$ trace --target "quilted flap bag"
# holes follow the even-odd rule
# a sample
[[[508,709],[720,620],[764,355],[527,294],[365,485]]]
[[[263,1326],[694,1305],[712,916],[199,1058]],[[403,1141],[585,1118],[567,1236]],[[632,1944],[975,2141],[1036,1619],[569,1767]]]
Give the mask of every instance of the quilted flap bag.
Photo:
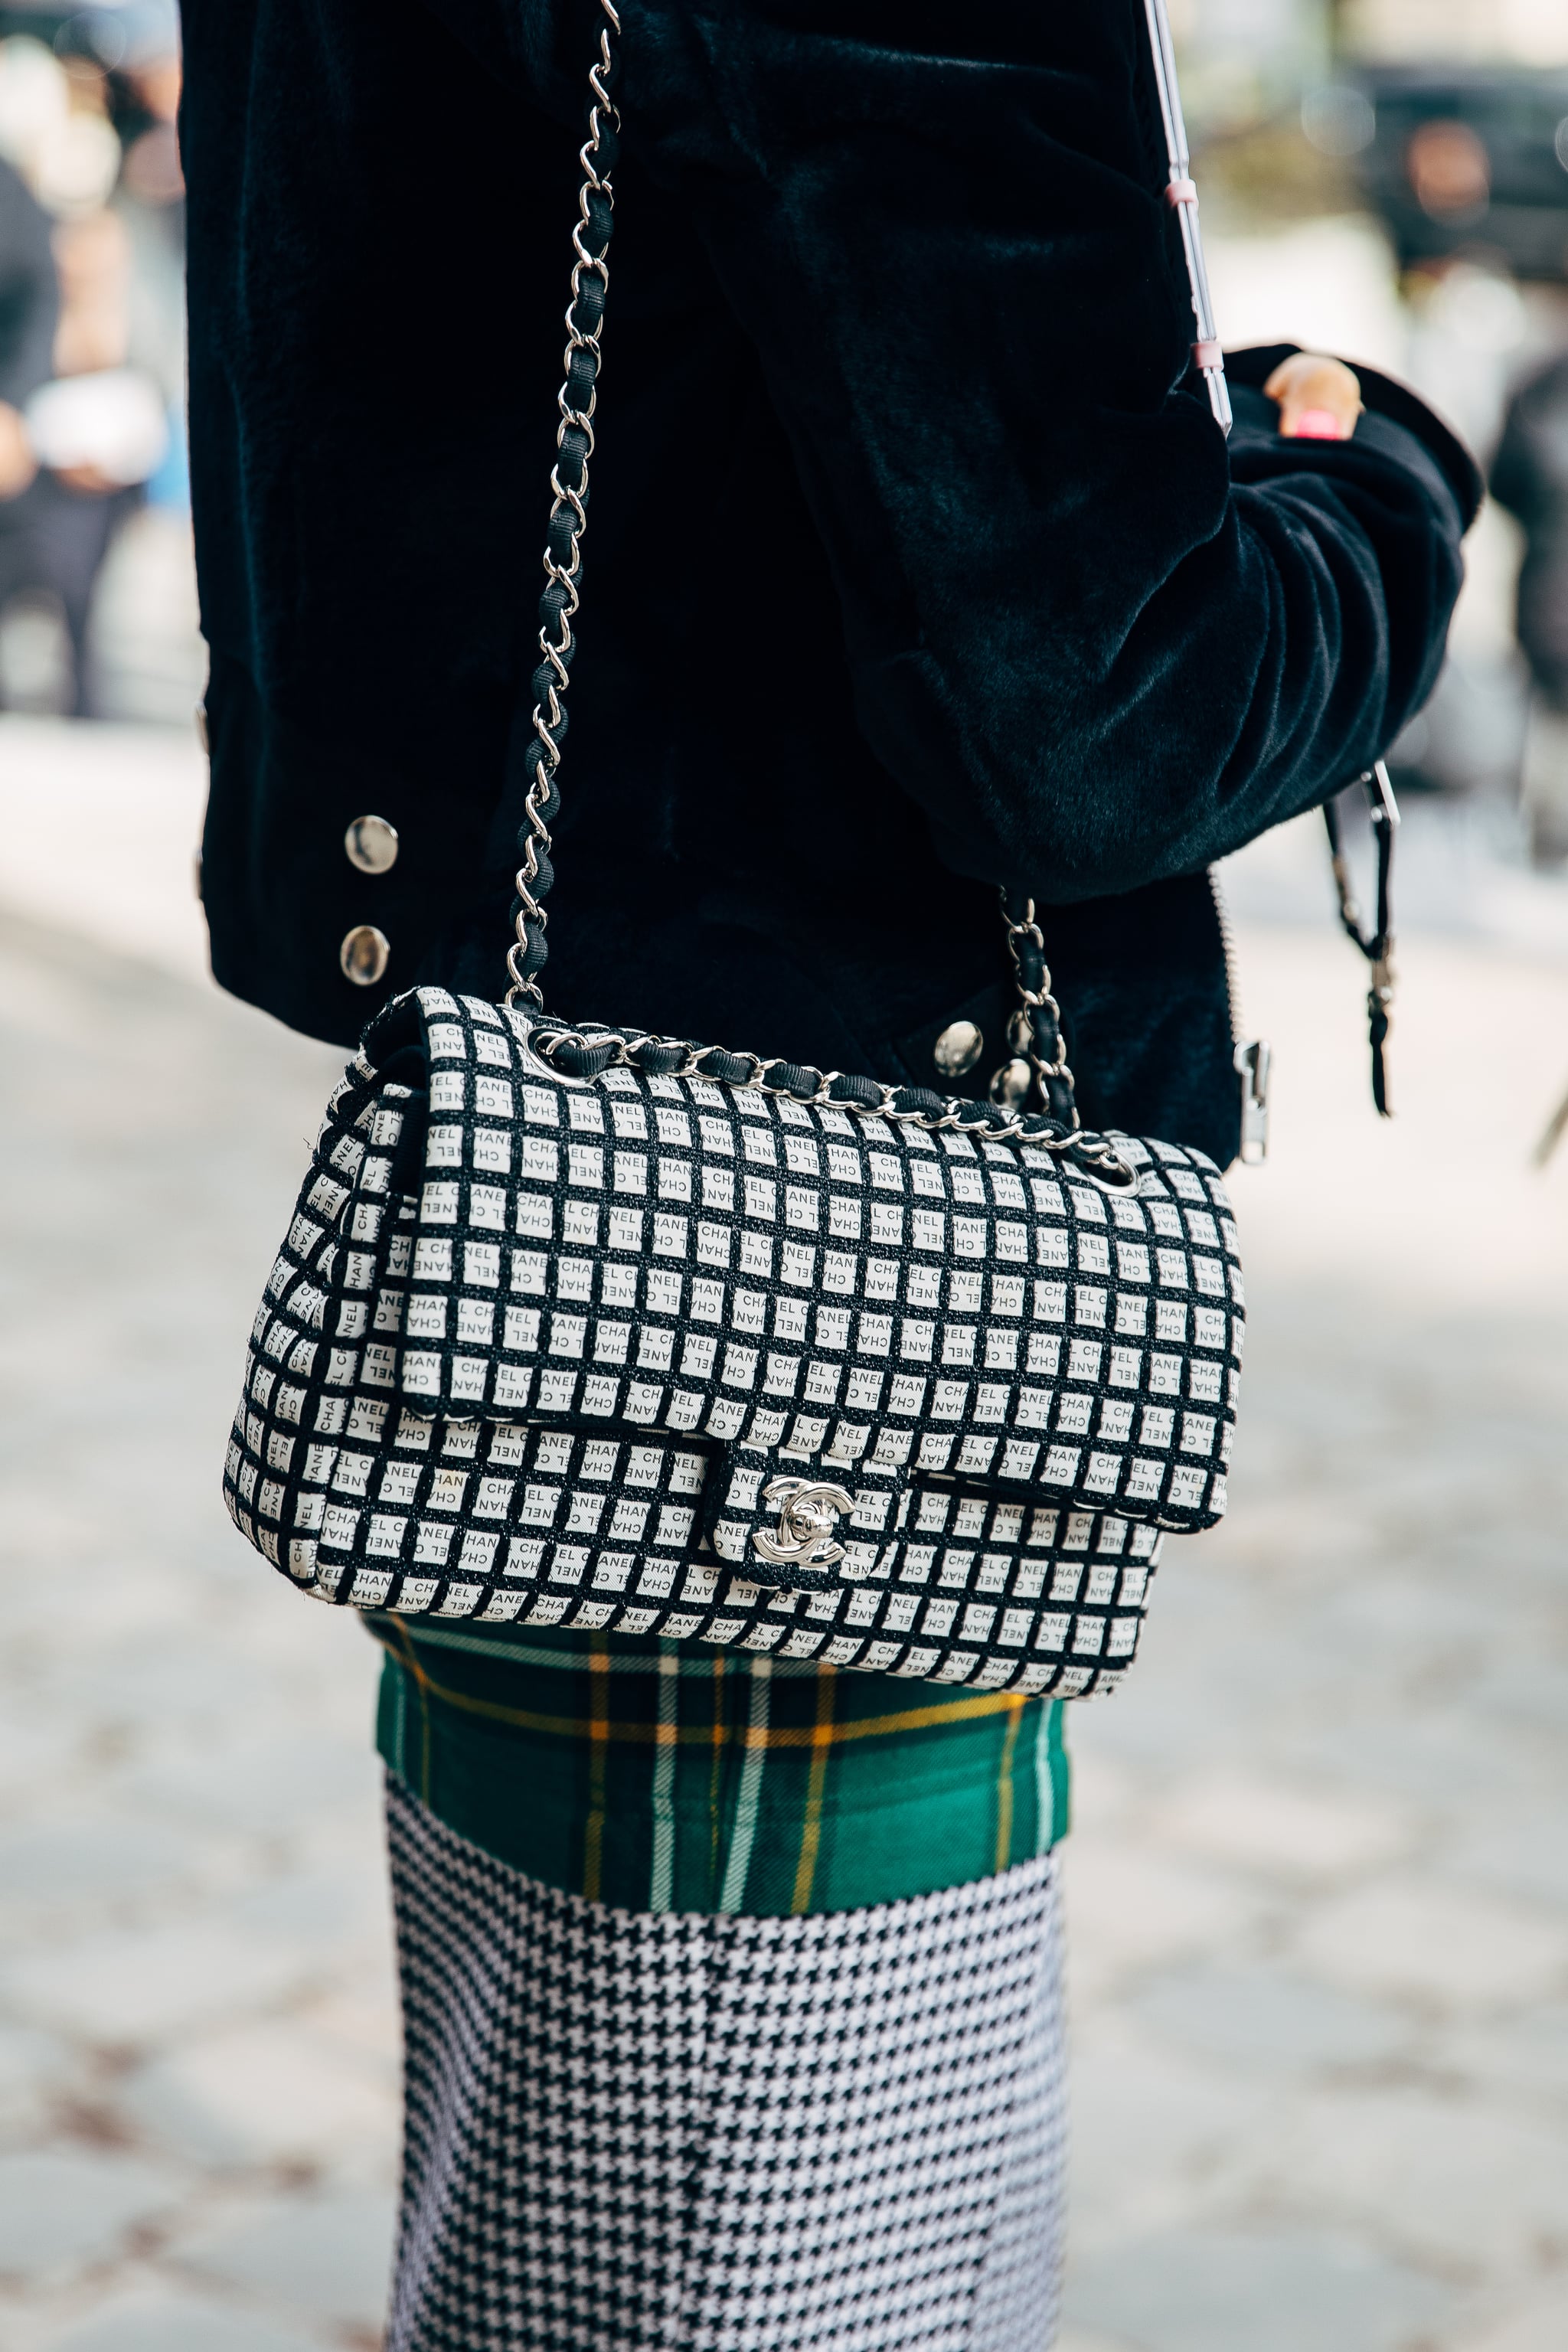
[[[1004,920],[1018,991],[1008,1061],[978,1102],[544,1013],[538,980],[573,631],[611,214],[613,13],[608,2],[594,70],[536,684],[535,738],[506,1003],[420,987],[383,1011],[335,1093],[256,1321],[224,1487],[242,1532],[304,1591],[355,1606],[660,1634],[985,1687],[1078,1695],[1111,1686],[1131,1662],[1163,1532],[1205,1529],[1222,1515],[1244,1319],[1235,1229],[1218,1171],[1196,1150],[1080,1129],[1034,907]]]

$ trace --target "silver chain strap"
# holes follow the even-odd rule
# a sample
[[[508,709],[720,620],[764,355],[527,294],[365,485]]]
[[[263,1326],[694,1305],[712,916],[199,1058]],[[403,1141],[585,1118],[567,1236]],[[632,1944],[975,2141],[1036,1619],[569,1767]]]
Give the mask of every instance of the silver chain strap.
[[[1002,892],[1002,915],[1020,1004],[1009,1018],[1006,1035],[1012,1057],[993,1074],[989,1089],[992,1099],[1011,1109],[1022,1105],[1035,1087],[1047,1108],[1076,1129],[1079,1125],[1073,1075],[1064,1057],[1060,1011],[1051,993],[1051,980],[1033,898],[1026,899],[1021,921],[1010,918],[1005,890]],[[1196,334],[1191,348],[1194,363],[1205,379],[1213,415],[1227,435],[1231,429],[1232,415],[1203,251],[1196,188],[1193,179],[1173,40],[1165,0],[1144,0],[1149,42],[1167,151],[1166,201],[1178,215]],[[1054,1060],[1040,1050],[1046,1039],[1054,1040]]]
[[[989,1087],[991,1098],[1009,1110],[1023,1105],[1034,1086],[1047,1109],[1076,1131],[1080,1124],[1075,1099],[1075,1080],[1065,1058],[1059,1007],[1051,992],[1052,982],[1033,898],[1026,899],[1021,920],[1010,916],[1005,889],[1001,894],[1001,911],[1019,1003],[1009,1019],[1006,1034],[1015,1057],[994,1075]],[[1047,1059],[1041,1045],[1053,1038],[1055,1059]]]
[[[609,93],[621,19],[611,0],[599,0],[605,19],[589,79],[588,137],[580,151],[579,220],[572,231],[574,254],[556,449],[567,455],[569,479],[563,481],[560,457],[551,473],[553,499],[543,561],[546,581],[539,634],[542,665],[534,682],[543,688],[533,709],[532,774],[524,804],[522,862],[513,879],[518,899],[514,940],[508,952],[509,1004],[523,998],[541,1007],[543,998],[534,973],[543,961],[543,933],[548,919],[542,900],[551,878],[549,822],[559,804],[554,781],[560,762],[569,665],[575,648],[572,623],[579,608],[581,556],[601,352],[598,333],[608,289],[607,247],[614,194],[608,161],[601,171],[601,158],[619,136],[619,117]]]
[[[578,154],[582,170],[558,425],[539,631],[531,777],[523,806],[514,939],[509,950],[507,1003],[543,1007],[537,972],[545,960],[546,894],[552,883],[550,825],[560,805],[557,783],[574,635],[601,349],[599,336],[609,283],[606,252],[613,226],[613,167],[621,122],[610,93],[621,23],[614,0],[600,0],[603,21],[589,79],[588,135]],[[1019,1001],[1006,1031],[1014,1057],[992,1078],[990,1105],[942,1097],[940,1109],[899,1106],[910,1090],[881,1087],[877,1100],[854,1101],[830,1093],[840,1074],[822,1074],[815,1093],[769,1084],[768,1072],[792,1065],[682,1045],[679,1065],[670,1065],[668,1040],[596,1032],[587,1036],[552,1024],[532,1034],[533,1047],[550,1060],[558,1051],[626,1064],[651,1050],[668,1076],[713,1076],[714,1061],[745,1065],[750,1074],[721,1080],[929,1128],[973,1127],[997,1141],[1026,1137],[1074,1160],[1114,1186],[1133,1179],[1110,1145],[1082,1133],[1033,898],[1018,921],[1010,917],[1003,892],[1003,917]],[[1207,383],[1215,415],[1228,432],[1230,412],[1208,290],[1165,0],[1143,0],[1169,158],[1167,199],[1179,213],[1197,335],[1192,353]],[[1037,1087],[1047,1116],[1026,1114],[1020,1107]]]
[[[952,1130],[971,1134],[984,1141],[1035,1143],[1110,1191],[1135,1190],[1138,1172],[1106,1137],[1065,1126],[1056,1118],[956,1097],[942,1097],[876,1081],[849,1079],[837,1072],[808,1071],[783,1060],[670,1040],[651,1033],[615,1031],[594,1024],[580,1032],[548,1020],[529,1025],[525,1041],[530,1050],[561,1076],[581,1080],[612,1067],[635,1067],[659,1077],[691,1078],[870,1118],[882,1118],[934,1132]]]

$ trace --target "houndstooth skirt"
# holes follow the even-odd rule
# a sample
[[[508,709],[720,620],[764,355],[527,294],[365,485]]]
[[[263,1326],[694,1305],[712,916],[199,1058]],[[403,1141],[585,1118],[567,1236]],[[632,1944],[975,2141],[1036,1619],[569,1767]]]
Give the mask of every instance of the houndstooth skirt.
[[[989,1879],[875,1907],[788,1918],[619,1911],[544,1885],[489,1856],[445,1826],[394,1777],[388,1815],[406,2047],[406,2120],[402,2219],[386,2352],[1042,2352],[1053,2341],[1060,2249],[1064,2120],[1056,1886],[1049,1855]]]

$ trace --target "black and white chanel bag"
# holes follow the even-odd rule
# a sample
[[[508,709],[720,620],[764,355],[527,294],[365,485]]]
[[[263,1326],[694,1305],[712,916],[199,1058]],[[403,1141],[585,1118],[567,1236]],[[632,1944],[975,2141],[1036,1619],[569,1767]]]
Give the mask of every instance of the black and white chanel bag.
[[[224,1486],[245,1536],[306,1591],[358,1607],[662,1634],[989,1688],[1077,1696],[1112,1685],[1131,1661],[1163,1531],[1204,1529],[1222,1515],[1243,1325],[1236,1234],[1218,1171],[1197,1151],[1080,1130],[1033,907],[1006,927],[1020,1002],[990,1102],[963,1101],[595,1024],[573,1030],[542,1012],[542,911],[576,589],[609,225],[613,9],[595,68],[541,641],[536,737],[507,1004],[416,989],[376,1017],[334,1097],[258,1317]],[[1172,184],[1191,188],[1173,138]]]

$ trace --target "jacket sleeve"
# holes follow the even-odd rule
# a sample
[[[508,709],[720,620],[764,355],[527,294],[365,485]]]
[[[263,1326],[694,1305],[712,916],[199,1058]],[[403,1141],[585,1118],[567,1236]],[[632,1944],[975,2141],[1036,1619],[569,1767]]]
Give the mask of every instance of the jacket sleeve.
[[[1467,456],[1412,394],[1369,375],[1366,415],[1348,444],[1282,442],[1260,383],[1281,352],[1243,354],[1233,369],[1237,424],[1228,447],[1202,395],[1182,385],[1193,321],[1171,219],[1138,0],[1075,10],[1010,0],[968,12],[918,0],[648,0],[628,19],[622,97],[631,153],[684,201],[732,309],[757,347],[827,552],[821,625],[846,632],[860,725],[878,754],[929,815],[942,856],[953,869],[1063,901],[1125,890],[1197,867],[1322,798],[1384,751],[1434,684],[1479,485]],[[700,420],[693,419],[693,488],[700,489]]]

